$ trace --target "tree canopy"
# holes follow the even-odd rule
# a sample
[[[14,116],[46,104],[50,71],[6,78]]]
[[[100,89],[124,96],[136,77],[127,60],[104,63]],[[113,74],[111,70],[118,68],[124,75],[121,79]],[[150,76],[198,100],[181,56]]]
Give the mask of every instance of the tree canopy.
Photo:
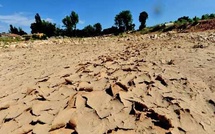
[[[28,34],[26,32],[22,30],[23,29],[19,27],[19,28],[14,27],[16,26],[10,25],[10,28],[9,33],[18,34],[19,35],[23,35]]]
[[[93,26],[95,30],[95,35],[100,35],[102,31],[102,25],[99,23],[94,24]]]
[[[69,16],[67,15],[66,17],[62,19],[62,22],[66,28],[66,33],[67,35],[71,35],[73,30],[74,32],[76,30],[76,26],[79,21],[79,17],[77,13],[73,11],[72,11],[70,15]]]
[[[129,31],[129,30],[133,30],[135,25],[134,26],[133,21],[131,13],[129,10],[126,10],[121,12],[115,16],[115,24],[121,33],[122,32]]]
[[[139,18],[139,22],[141,23],[139,27],[139,30],[141,30],[146,27],[146,21],[148,18],[148,13],[144,11],[140,13]]]
[[[42,21],[40,15],[37,13],[35,16],[35,23],[32,23],[30,27],[31,29],[31,33],[41,33],[42,31]]]
[[[79,31],[79,35],[87,37],[96,36],[101,35],[102,31],[102,25],[99,23],[94,24],[93,26],[91,25],[89,25],[83,28],[84,29]]]
[[[39,14],[37,13],[35,16],[35,22],[31,24],[31,33],[43,33],[47,36],[50,37],[55,35],[56,29],[56,24],[54,24],[48,21],[42,20]]]
[[[79,17],[77,13],[73,11],[72,11],[70,16],[71,18],[72,25],[74,29],[75,30],[76,30],[76,26],[79,21]]]
[[[83,31],[83,35],[87,37],[93,36],[95,32],[95,31],[94,27],[91,25],[87,25],[89,26],[84,27]]]

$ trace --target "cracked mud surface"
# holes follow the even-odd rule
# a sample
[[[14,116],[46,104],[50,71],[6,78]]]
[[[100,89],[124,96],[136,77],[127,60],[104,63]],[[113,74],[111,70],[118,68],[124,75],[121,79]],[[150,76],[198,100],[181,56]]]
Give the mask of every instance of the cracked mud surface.
[[[175,33],[164,33],[160,35],[127,35],[124,37],[110,37],[75,39],[51,39],[44,41],[27,42],[16,44],[11,44],[10,48],[0,50],[0,133],[29,134],[43,134],[47,133],[54,134],[77,134],[107,134],[111,133],[124,134],[199,134],[211,134],[215,133],[215,43],[215,35],[213,31],[206,32],[173,34]]]

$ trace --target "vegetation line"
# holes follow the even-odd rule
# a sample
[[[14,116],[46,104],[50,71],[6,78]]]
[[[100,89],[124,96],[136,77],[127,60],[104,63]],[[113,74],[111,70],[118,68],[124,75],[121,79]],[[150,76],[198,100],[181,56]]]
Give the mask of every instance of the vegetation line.
[[[77,13],[73,10],[70,15],[64,16],[66,17],[62,19],[62,23],[64,24],[63,28],[56,27],[56,24],[48,21],[42,20],[38,12],[35,16],[35,22],[32,23],[30,27],[31,29],[31,33],[33,34],[33,38],[37,38],[44,39],[47,37],[58,36],[79,37],[88,37],[104,35],[111,34],[117,35],[124,32],[130,31],[134,31],[135,24],[133,24],[132,14],[129,10],[125,10],[117,14],[114,19],[115,23],[114,26],[102,30],[102,26],[99,22],[93,25],[88,25],[82,29],[76,29],[76,26],[79,21],[79,17]],[[197,17],[192,18],[192,19],[187,16],[180,17],[177,21],[157,25],[152,27],[146,27],[146,21],[148,18],[148,13],[144,11],[139,14],[139,19],[140,25],[138,31],[139,31],[144,34],[144,33],[155,32],[157,31],[162,32],[170,31],[174,29],[180,30],[184,30],[185,29],[189,26],[193,26],[197,25],[201,20],[215,19],[215,14],[208,14],[202,15],[201,19]],[[10,28],[9,33],[20,35],[25,35],[24,37],[29,37],[27,36],[26,35],[27,33],[22,30],[22,28],[17,28],[10,24]]]

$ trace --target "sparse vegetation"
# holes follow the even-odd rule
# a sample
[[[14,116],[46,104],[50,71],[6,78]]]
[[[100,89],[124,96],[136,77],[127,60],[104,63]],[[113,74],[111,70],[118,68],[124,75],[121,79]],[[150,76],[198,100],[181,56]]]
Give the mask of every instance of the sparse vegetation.
[[[3,43],[9,42],[10,43],[11,42],[15,42],[23,40],[21,38],[17,38],[7,37],[0,37],[0,42],[5,42]]]
[[[177,19],[176,21],[163,24],[156,25],[152,27],[147,31],[154,32],[166,32],[170,31],[175,30],[179,32],[183,31],[193,26],[196,26],[200,22],[204,20],[215,19],[215,14],[205,14],[204,16],[203,14],[201,18],[200,18],[196,16],[193,18],[189,18],[188,16],[184,16]]]

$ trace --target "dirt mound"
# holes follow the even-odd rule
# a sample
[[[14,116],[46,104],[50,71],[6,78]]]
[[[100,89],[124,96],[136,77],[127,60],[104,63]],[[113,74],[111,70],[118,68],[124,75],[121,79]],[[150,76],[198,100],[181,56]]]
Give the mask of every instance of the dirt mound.
[[[49,133],[53,134],[62,133],[94,134],[115,133],[142,134],[147,133],[172,134],[215,133],[215,84],[215,48],[213,32],[201,32],[199,33],[184,33],[180,34],[166,33],[158,35],[142,35],[138,36],[132,35],[127,35],[124,37],[110,37],[75,39],[63,39],[59,40],[53,39],[46,41],[32,43],[20,48],[18,44],[12,44],[13,48],[2,49],[0,53],[0,82],[0,133]]]
[[[208,20],[200,20],[198,24],[194,26],[193,26],[188,30],[191,32],[199,31],[203,31],[215,29],[215,19],[210,19]]]

